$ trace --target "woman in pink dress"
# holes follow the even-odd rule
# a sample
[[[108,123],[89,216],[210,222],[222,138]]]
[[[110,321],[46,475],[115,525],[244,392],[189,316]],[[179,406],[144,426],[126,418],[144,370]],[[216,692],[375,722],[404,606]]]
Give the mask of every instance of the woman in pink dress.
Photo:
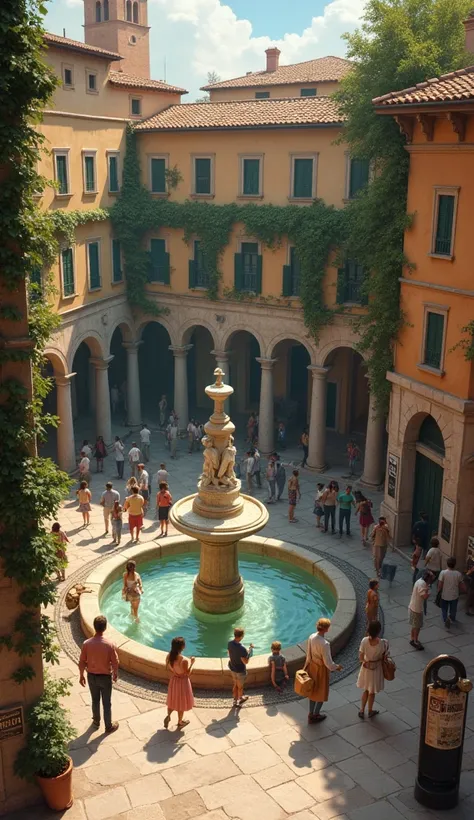
[[[195,660],[193,656],[189,660],[181,655],[185,647],[185,641],[183,637],[176,637],[172,639],[171,648],[166,660],[166,666],[169,671],[171,676],[169,682],[167,701],[168,713],[164,720],[164,727],[167,728],[170,722],[172,712],[176,710],[178,713],[178,721],[177,728],[181,729],[189,724],[189,720],[183,720],[183,713],[192,709],[194,705],[194,700],[190,677]]]

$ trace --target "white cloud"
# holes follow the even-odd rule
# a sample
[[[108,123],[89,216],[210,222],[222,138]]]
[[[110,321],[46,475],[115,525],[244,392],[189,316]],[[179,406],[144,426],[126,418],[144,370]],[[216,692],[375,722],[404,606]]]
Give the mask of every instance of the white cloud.
[[[358,26],[366,0],[333,0],[325,6],[322,15],[312,18],[310,25],[301,33],[286,33],[280,40],[272,41],[268,36],[252,37],[252,22],[237,17],[230,7],[220,0],[151,0],[152,4],[160,6],[160,11],[175,30],[179,27],[188,47],[189,66],[195,75],[195,81],[202,83],[211,69],[224,78],[243,75],[248,71],[263,70],[265,63],[264,51],[271,45],[277,45],[281,51],[280,64],[288,64],[331,54],[345,56],[345,43],[341,39],[341,34]]]

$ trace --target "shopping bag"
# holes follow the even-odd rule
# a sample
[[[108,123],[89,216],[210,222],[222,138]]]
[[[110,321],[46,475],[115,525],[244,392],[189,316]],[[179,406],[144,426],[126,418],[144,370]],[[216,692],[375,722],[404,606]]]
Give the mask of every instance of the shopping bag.
[[[313,680],[305,670],[306,669],[302,669],[297,671],[295,675],[294,688],[295,693],[303,697],[309,697],[312,692],[314,683]]]

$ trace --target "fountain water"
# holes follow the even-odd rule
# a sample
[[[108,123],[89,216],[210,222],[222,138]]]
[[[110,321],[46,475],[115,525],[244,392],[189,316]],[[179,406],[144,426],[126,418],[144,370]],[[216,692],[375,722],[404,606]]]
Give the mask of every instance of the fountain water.
[[[193,598],[195,607],[205,613],[222,614],[235,611],[242,607],[244,600],[244,585],[239,571],[238,556],[238,543],[242,538],[251,536],[264,527],[268,520],[268,510],[259,500],[241,494],[241,481],[236,478],[234,470],[236,450],[233,444],[234,425],[224,410],[224,403],[234,392],[232,387],[223,383],[224,372],[218,368],[214,371],[215,383],[206,387],[205,392],[214,402],[214,412],[205,426],[203,471],[198,482],[198,493],[179,500],[171,509],[170,520],[177,530],[200,541],[200,569],[194,583]]]

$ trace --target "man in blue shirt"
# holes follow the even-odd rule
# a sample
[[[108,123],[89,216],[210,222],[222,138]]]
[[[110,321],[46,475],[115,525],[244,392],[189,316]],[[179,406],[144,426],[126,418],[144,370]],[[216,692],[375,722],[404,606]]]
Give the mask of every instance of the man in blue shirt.
[[[339,504],[339,527],[340,537],[343,533],[343,525],[345,521],[347,535],[351,536],[350,527],[351,507],[355,505],[355,499],[352,493],[352,485],[347,485],[345,492],[341,491],[337,496],[337,500]]]
[[[234,699],[233,706],[240,708],[248,698],[243,696],[244,687],[246,675],[246,666],[253,653],[253,644],[250,644],[248,651],[241,643],[245,633],[241,627],[234,628],[234,639],[228,642],[228,651],[229,659],[228,666],[231,672],[233,681],[233,697]]]

